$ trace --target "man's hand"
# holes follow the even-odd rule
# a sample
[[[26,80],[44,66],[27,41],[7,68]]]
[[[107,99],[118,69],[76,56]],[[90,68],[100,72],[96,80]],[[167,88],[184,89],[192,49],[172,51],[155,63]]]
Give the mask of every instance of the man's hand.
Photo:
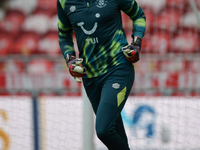
[[[142,39],[139,37],[135,37],[134,42],[131,43],[131,45],[126,46],[122,48],[122,50],[124,54],[128,61],[132,62],[133,63],[137,62],[139,59],[139,53],[141,50],[141,45]]]
[[[86,76],[86,69],[87,68],[83,67],[80,66],[83,60],[82,58],[75,58],[75,56],[73,56],[69,54],[68,54],[66,58],[67,65],[69,69],[70,74],[74,77],[77,82],[81,83],[81,81],[80,77],[82,77]]]

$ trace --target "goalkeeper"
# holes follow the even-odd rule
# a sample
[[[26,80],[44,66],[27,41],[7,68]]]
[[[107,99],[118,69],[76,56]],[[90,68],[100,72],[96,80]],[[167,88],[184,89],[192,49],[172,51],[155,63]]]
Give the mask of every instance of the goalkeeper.
[[[135,73],[133,64],[139,60],[139,55],[140,53],[142,40],[145,32],[146,23],[146,19],[142,9],[135,0],[57,0],[58,26],[59,42],[62,53],[66,61],[70,74],[74,77],[77,82],[83,82],[84,87],[93,109],[96,116],[96,133],[98,137],[106,146],[110,150],[130,150],[127,138],[120,113],[124,106],[133,85]],[[121,10],[129,16],[133,23],[132,35],[133,41],[129,45],[126,39],[125,32],[122,25]],[[79,51],[78,56],[77,56],[74,50],[73,40],[72,36],[74,31]]]

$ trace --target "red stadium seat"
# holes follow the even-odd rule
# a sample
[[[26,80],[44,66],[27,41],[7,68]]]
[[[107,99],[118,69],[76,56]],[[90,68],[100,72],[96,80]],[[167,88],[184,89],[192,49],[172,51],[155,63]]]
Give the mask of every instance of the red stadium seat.
[[[196,16],[196,14],[192,11],[190,11],[188,12],[179,18],[182,18],[180,19],[181,21],[181,26],[185,27],[186,28],[198,28],[199,24],[198,26],[198,22]],[[199,14],[200,16],[200,12],[199,10]]]
[[[200,42],[198,42],[198,48],[196,50],[197,53],[200,53]],[[200,41],[200,32],[199,35],[198,41]]]
[[[157,53],[164,54],[169,52],[170,44],[170,39],[171,41],[169,34],[165,32],[158,32],[157,34],[155,33],[151,35],[150,34],[146,35],[145,36],[143,40],[142,47],[142,52],[147,53]]]
[[[25,68],[24,63],[24,62],[20,60],[9,59],[5,61],[0,63],[0,72],[12,73],[15,72],[23,72]]]
[[[56,11],[52,9],[47,6],[47,9],[45,5],[44,8],[39,6],[37,6],[37,7],[32,14],[32,15],[41,14],[49,16],[47,17],[51,17],[58,14],[57,13],[57,11],[56,13],[57,9]]]
[[[191,62],[191,66],[190,66],[192,71],[195,72],[196,72],[200,73],[200,69],[199,64],[200,66],[200,60],[196,60]]]
[[[126,32],[127,33],[132,31],[132,22],[128,15],[127,15],[123,12],[121,12],[122,16],[122,18],[123,26]]]
[[[33,74],[41,74],[45,73],[52,72],[53,67],[53,63],[51,61],[44,59],[36,58],[38,59],[34,59],[29,62],[27,68],[27,72]]]
[[[150,47],[148,47],[150,43],[148,41],[150,38],[151,34],[150,33],[146,33],[142,41],[142,44],[141,53],[150,53]]]
[[[42,54],[46,54],[52,56],[56,56],[61,54],[61,52],[58,41],[58,33],[56,32],[54,33],[50,33],[45,36],[44,37],[40,39],[39,43],[38,52]]]
[[[148,32],[152,32],[153,30],[154,22],[154,18],[155,20],[154,15],[152,11],[145,10],[147,11],[144,10],[144,12],[146,16],[146,34]]]
[[[81,90],[80,89],[78,92],[66,92],[61,95],[66,96],[77,96],[75,97],[80,96],[82,95]],[[79,82],[79,84],[80,84],[80,83]]]
[[[37,8],[38,10],[42,10],[50,12],[52,15],[57,13],[57,7],[56,2],[58,1],[52,0],[38,0]]]
[[[0,36],[0,54],[1,56],[9,54],[12,50],[13,48],[13,38],[7,34],[5,34],[1,33]]]
[[[136,72],[140,73],[144,73],[145,75],[145,72],[152,72],[152,73],[158,70],[159,68],[158,64],[158,60],[148,59],[140,59],[139,63],[135,63],[134,66],[134,67],[136,71]]]
[[[7,5],[6,5],[8,9],[13,9],[21,11],[25,14],[27,15],[31,14],[34,9],[35,9],[37,2],[37,0],[5,0],[7,1]]]
[[[24,31],[26,31],[31,32],[29,31],[35,32],[39,34],[43,35],[47,33],[49,29],[48,26],[50,18],[48,15],[44,14],[37,13],[39,14],[35,14],[31,15],[25,19],[24,24],[23,22],[22,29]]]
[[[165,9],[167,10],[163,11],[158,15],[156,23],[157,23],[157,27],[160,29],[162,29],[173,32],[176,31],[177,31],[177,29],[180,23],[180,12],[173,9]]]
[[[187,11],[188,8],[190,8],[190,4],[189,0],[168,0],[166,1],[167,3],[167,7],[171,7],[175,8],[179,10],[183,13],[183,12]],[[199,0],[194,0],[195,3],[198,8],[200,8],[200,5]]]
[[[141,0],[137,1],[140,6],[144,9],[149,9],[155,13],[159,13],[163,9],[165,8],[166,2],[168,0],[154,0],[153,2],[150,0]]]
[[[168,73],[168,77],[166,81],[166,86],[169,88],[178,88],[179,74],[180,73],[174,72],[170,73]]]
[[[196,97],[200,97],[200,91],[191,91],[190,94],[190,96]]]
[[[176,7],[183,8],[187,0],[167,0],[167,5],[172,7]]]
[[[185,70],[185,61],[184,60],[180,60],[180,58],[176,60],[171,61],[173,60],[169,59],[163,60],[159,62],[160,64],[160,70],[163,71],[176,71],[176,72],[180,71]]]
[[[172,92],[171,96],[176,96],[180,97],[181,95],[181,97],[188,96],[184,93],[186,92],[176,91],[178,92]]]
[[[20,11],[14,10],[8,10],[7,14],[3,21],[0,21],[0,32],[3,32],[8,34],[14,37],[17,37],[20,32],[21,28],[21,26],[25,18],[24,14]]]
[[[197,37],[192,33],[183,33],[185,32],[181,33],[175,37],[172,41],[172,43],[171,47],[173,48],[173,52],[188,53],[194,53],[198,47],[199,42]]]
[[[6,19],[8,19],[18,24],[21,24],[24,20],[26,16],[25,15],[22,11],[13,9],[8,9],[7,12]]]
[[[18,38],[15,42],[15,47],[13,51],[11,52],[14,54],[28,55],[35,54],[37,53],[38,47],[39,36],[37,34],[30,32],[26,33],[25,33],[20,36],[19,39]]]
[[[49,25],[48,26],[49,32],[57,32],[58,34],[58,24],[57,26],[58,22],[58,17],[59,16],[55,15],[51,17],[49,21]]]

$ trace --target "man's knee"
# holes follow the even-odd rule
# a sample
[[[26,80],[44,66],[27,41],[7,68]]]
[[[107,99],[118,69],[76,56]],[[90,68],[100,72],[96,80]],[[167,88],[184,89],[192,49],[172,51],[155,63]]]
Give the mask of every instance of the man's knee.
[[[105,139],[108,135],[108,130],[102,128],[98,128],[98,125],[96,128],[96,133],[98,138],[101,139]]]
[[[98,138],[102,140],[103,139],[111,137],[116,133],[115,128],[114,126],[106,127],[101,127],[97,125],[96,128],[96,133]]]

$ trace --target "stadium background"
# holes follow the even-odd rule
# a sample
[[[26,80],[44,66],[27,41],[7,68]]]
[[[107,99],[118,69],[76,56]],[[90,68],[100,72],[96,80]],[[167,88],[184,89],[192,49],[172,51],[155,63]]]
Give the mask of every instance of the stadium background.
[[[82,149],[81,140],[82,142],[82,113],[81,84],[77,83],[69,74],[58,45],[57,26],[56,0],[5,0],[0,2],[0,100],[0,150],[16,150],[20,149],[25,150],[29,149],[40,150],[66,149],[71,150]],[[154,148],[163,148],[163,142],[169,144],[165,147],[175,149],[173,144],[180,144],[177,148],[184,147],[184,141],[193,140],[192,148],[188,143],[189,149],[199,147],[198,143],[200,143],[196,138],[200,139],[198,115],[200,112],[200,103],[198,98],[200,94],[200,25],[189,0],[138,0],[138,2],[145,12],[147,19],[147,24],[146,33],[142,45],[141,60],[135,64],[136,74],[136,78],[127,107],[123,113],[126,125],[129,133],[132,133],[133,127],[127,117],[137,110],[145,110],[151,112],[150,114],[157,114],[160,118],[164,117],[169,119],[160,121],[155,121],[159,126],[164,121],[165,125],[156,129],[159,133],[172,131],[176,131],[177,136],[169,138],[164,138],[161,145],[157,144]],[[127,34],[127,38],[130,43],[131,40],[131,22],[127,16],[122,13],[124,28]],[[132,146],[141,149],[148,145],[153,136],[143,138]],[[200,17],[200,0],[194,0],[195,5]],[[96,149],[106,149],[101,147],[98,140],[94,137],[94,141]],[[170,128],[165,128],[169,126],[168,121],[173,122]],[[131,143],[136,140],[134,135]],[[156,138],[162,139],[158,135]],[[169,143],[169,139],[174,142]]]

